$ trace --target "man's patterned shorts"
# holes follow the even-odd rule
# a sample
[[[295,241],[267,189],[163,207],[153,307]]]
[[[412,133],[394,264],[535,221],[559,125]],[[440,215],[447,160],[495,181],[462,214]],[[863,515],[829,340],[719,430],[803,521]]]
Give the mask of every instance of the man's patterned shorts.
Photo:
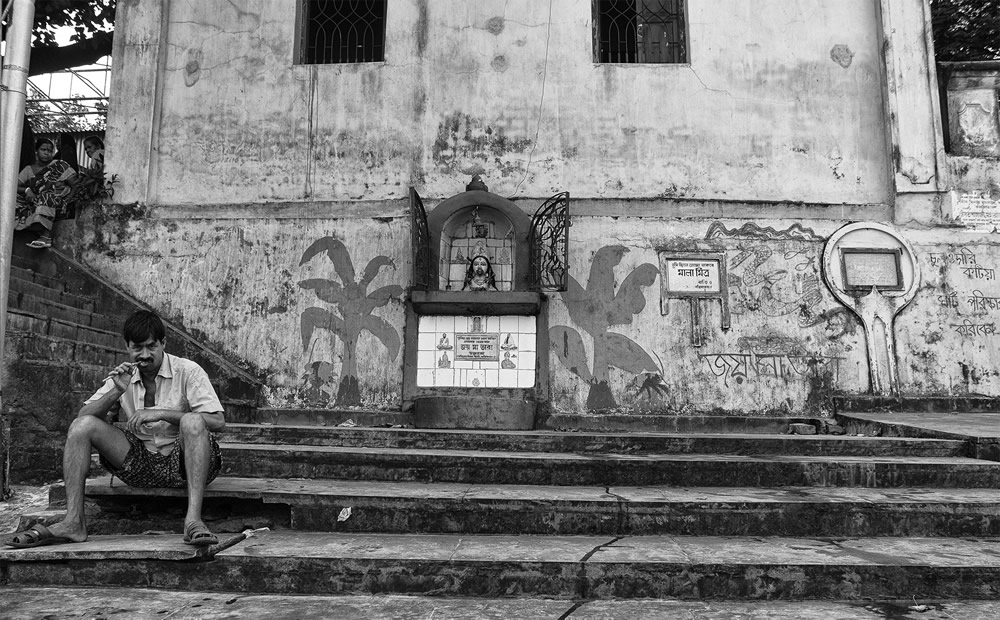
[[[175,444],[175,448],[167,455],[151,452],[145,446],[143,441],[129,431],[122,430],[131,445],[121,468],[116,468],[101,455],[100,463],[108,472],[117,477],[130,486],[143,488],[158,487],[186,487],[186,475],[182,447],[179,441]],[[209,435],[211,451],[207,484],[216,478],[221,469],[222,460],[220,447],[214,435]]]

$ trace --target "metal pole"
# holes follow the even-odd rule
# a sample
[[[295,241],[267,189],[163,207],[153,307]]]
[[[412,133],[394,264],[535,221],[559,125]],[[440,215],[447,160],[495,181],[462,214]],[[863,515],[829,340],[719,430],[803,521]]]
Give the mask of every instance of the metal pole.
[[[13,8],[9,18],[5,51],[0,79],[0,365],[6,366],[6,359],[4,351],[10,271],[16,201],[17,180],[26,94],[32,30],[35,8],[35,0],[12,0]],[[2,384],[0,384],[0,406],[2,406]],[[0,455],[0,460],[5,461],[5,455]]]

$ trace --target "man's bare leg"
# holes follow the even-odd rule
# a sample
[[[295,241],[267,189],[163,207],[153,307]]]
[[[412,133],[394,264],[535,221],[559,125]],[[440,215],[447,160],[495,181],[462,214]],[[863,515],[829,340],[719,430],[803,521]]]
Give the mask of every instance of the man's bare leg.
[[[182,442],[188,494],[188,507],[184,522],[185,530],[190,523],[201,521],[203,500],[211,463],[211,453],[210,434],[204,420],[199,413],[188,413],[181,418],[180,425],[180,441]]]
[[[123,432],[114,426],[95,416],[86,415],[76,418],[70,425],[64,450],[63,467],[67,509],[63,520],[47,527],[54,536],[67,538],[79,542],[85,541],[87,537],[84,509],[84,491],[86,479],[90,469],[92,453],[95,449],[116,467],[120,467],[124,462],[131,445]]]

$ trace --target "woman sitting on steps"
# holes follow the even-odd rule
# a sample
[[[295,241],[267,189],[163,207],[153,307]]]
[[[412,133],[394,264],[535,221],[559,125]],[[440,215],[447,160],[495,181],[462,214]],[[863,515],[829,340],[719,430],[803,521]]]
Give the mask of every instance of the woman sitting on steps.
[[[64,218],[67,214],[76,172],[67,162],[55,158],[55,144],[47,138],[41,138],[35,141],[35,162],[25,167],[18,176],[18,186],[15,222],[15,230],[25,230],[39,232],[39,237],[26,245],[36,249],[49,248],[52,244],[52,231],[56,220]]]

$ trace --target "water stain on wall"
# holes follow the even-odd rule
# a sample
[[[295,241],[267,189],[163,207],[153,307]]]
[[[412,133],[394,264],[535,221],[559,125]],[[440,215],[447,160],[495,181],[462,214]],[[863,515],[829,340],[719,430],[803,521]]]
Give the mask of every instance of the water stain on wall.
[[[455,112],[442,119],[438,126],[437,134],[432,153],[435,164],[449,170],[466,173],[469,165],[474,162],[496,164],[506,156],[525,153],[531,148],[532,140],[527,137],[516,137],[501,123],[494,123],[460,112]]]
[[[832,47],[830,54],[832,60],[845,69],[849,68],[853,62],[854,53],[846,44],[837,44]]]

